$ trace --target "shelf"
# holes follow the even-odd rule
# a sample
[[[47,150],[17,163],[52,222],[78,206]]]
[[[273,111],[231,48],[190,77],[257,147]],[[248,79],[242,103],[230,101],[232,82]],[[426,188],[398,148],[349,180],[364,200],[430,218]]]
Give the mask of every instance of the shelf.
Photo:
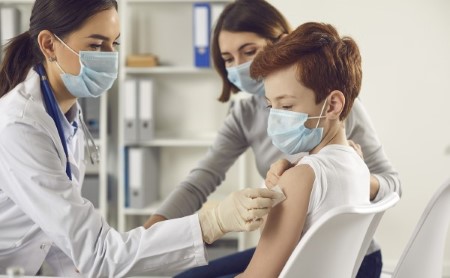
[[[226,3],[231,1],[229,0],[128,0],[128,3],[195,3],[199,2],[214,3]]]
[[[167,132],[159,132],[153,140],[143,142],[128,144],[126,145],[129,146],[156,147],[208,147],[212,145],[215,139],[216,135],[215,133],[208,133],[186,134],[175,134]]]
[[[123,212],[127,215],[150,215],[154,213],[160,206],[162,203],[162,201],[158,201],[147,207],[143,208],[133,208],[125,207]]]
[[[35,0],[0,0],[0,4],[34,4],[35,2]]]
[[[200,68],[185,66],[186,67],[178,66],[159,66],[155,67],[141,67],[143,68],[135,67],[126,67],[124,70],[126,74],[213,74],[214,70],[211,68]]]

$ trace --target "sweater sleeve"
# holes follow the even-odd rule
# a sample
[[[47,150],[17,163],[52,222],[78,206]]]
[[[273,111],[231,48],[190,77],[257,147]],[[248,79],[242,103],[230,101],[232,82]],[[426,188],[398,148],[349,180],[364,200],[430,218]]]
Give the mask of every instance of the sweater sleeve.
[[[352,109],[346,121],[346,134],[348,138],[361,145],[362,151],[364,156],[364,160],[372,175],[378,179],[380,187],[377,195],[373,201],[377,202],[390,192],[397,192],[401,197],[401,185],[398,173],[393,167],[384,151],[381,143],[377,135],[374,127],[367,112],[359,99],[355,99]]]
[[[190,173],[184,181],[172,191],[155,213],[163,216],[169,219],[176,218],[192,214],[200,208],[210,194],[216,190],[216,187],[222,183],[228,170],[236,160],[249,146],[246,134],[242,126],[243,111],[245,109],[240,101],[236,101],[234,105],[217,134],[215,141],[208,151],[206,155]]]

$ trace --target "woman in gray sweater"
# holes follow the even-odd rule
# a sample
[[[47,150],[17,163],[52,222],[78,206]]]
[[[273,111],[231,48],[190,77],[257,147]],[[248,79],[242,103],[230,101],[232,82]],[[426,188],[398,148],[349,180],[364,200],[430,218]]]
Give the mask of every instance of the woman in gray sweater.
[[[264,95],[263,82],[250,79],[249,72],[251,62],[258,52],[267,44],[274,43],[292,30],[282,14],[268,3],[262,0],[239,0],[227,5],[217,21],[212,40],[212,54],[215,68],[224,83],[219,101],[225,102],[229,101],[231,93],[246,91],[253,96],[232,103],[230,111],[218,133],[215,141],[206,155],[164,202],[154,215],[152,215],[145,225],[146,229],[157,222],[193,214],[206,202],[207,198],[225,178],[225,174],[235,161],[250,147],[253,151],[258,171],[262,178],[265,178],[272,164],[281,159],[293,160],[293,157],[287,157],[274,146],[267,134],[267,121],[269,113]],[[347,138],[359,144],[366,163],[371,173],[371,199],[374,203],[390,192],[401,194],[400,182],[398,176],[384,152],[371,121],[360,100],[356,99],[349,115],[345,122]],[[252,257],[254,248],[231,256],[239,261],[239,265],[234,264],[232,258],[224,258],[199,269],[194,269],[182,277],[217,277],[222,275],[242,272]],[[357,277],[378,277],[382,267],[380,248],[372,241]],[[220,272],[214,267],[226,265],[227,273]]]

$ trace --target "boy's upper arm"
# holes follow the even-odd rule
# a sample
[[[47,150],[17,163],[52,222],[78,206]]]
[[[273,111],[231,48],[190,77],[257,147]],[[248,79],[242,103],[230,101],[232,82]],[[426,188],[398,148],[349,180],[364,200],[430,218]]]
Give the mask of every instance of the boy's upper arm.
[[[275,207],[271,210],[268,216],[267,221],[254,255],[250,263],[245,272],[244,276],[255,277],[277,277],[300,239],[306,218],[310,196],[315,177],[313,169],[308,165],[298,165],[288,170],[280,177],[279,184],[286,196],[286,200]]]

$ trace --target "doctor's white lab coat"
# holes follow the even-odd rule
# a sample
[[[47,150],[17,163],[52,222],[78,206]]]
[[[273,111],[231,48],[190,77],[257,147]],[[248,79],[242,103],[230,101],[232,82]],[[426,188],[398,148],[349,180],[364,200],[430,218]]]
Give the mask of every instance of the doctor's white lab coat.
[[[62,145],[54,122],[45,110],[40,87],[39,75],[32,69],[24,82],[0,99],[0,274],[4,274],[8,266],[20,266],[24,268],[27,275],[35,275],[45,260],[51,265],[59,265],[55,271],[58,276],[75,276],[77,268],[84,276],[95,277],[101,276],[120,277],[142,273],[171,274],[187,268],[206,264],[204,246],[197,215],[161,222],[146,230],[142,227],[134,229],[126,233],[120,233],[110,227],[95,210],[90,202],[81,197],[81,185],[84,175],[84,138],[81,127],[68,142],[69,156],[73,178],[72,182],[66,175],[66,160]]]

